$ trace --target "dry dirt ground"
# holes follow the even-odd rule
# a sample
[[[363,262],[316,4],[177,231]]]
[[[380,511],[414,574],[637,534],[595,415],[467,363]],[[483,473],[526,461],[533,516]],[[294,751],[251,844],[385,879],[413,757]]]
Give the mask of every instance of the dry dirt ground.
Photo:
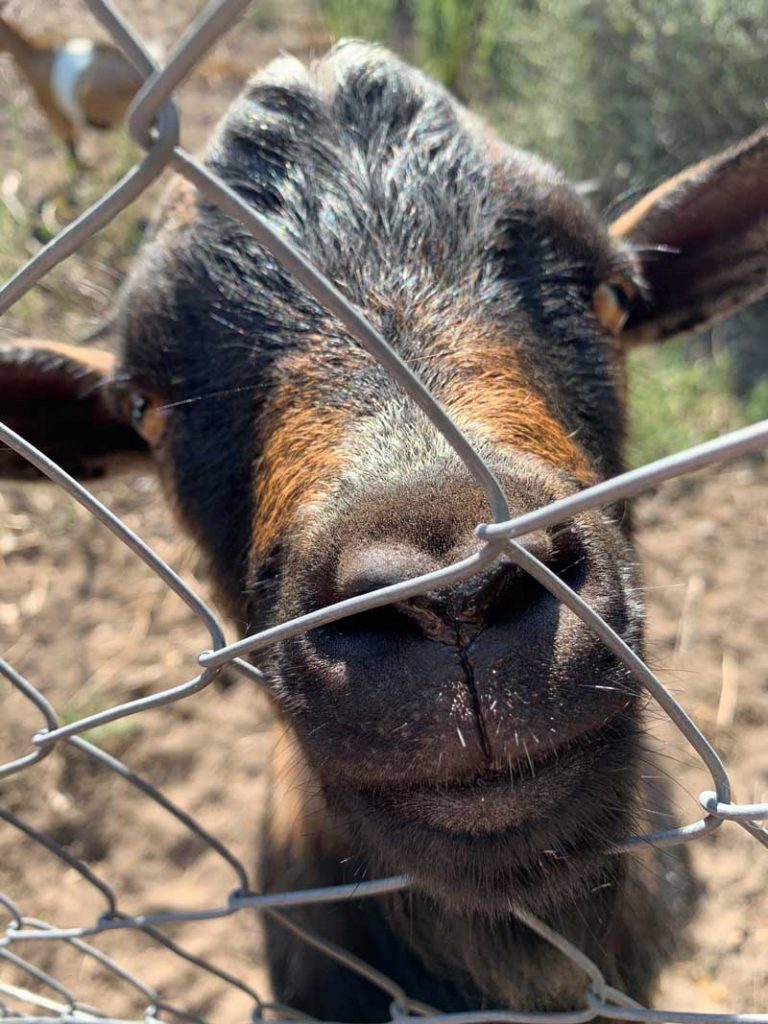
[[[647,587],[651,662],[724,757],[740,801],[768,800],[768,649],[768,464],[754,458],[671,484],[637,502],[637,531]],[[84,510],[49,485],[13,485],[0,488],[0,652],[70,720],[194,676],[196,654],[208,645],[207,635],[181,601]],[[221,907],[237,883],[232,870],[158,807],[124,781],[75,750],[62,747],[48,759],[2,784],[2,805],[54,838],[113,886],[124,912]],[[164,792],[224,842],[250,867],[256,857],[255,836],[263,795],[263,768],[272,748],[265,705],[254,684],[241,680],[227,690],[213,687],[175,704],[104,727],[91,738]],[[734,824],[695,844],[691,854],[704,893],[687,959],[666,971],[657,1005],[686,1010],[768,1011],[768,852]],[[181,98],[189,142],[197,146],[236,89],[241,71],[285,48],[303,54],[324,44],[322,25],[310,4],[286,3],[281,24],[250,20],[221,47],[207,74],[190,82]],[[0,823],[0,888],[18,901],[25,913],[64,926],[89,923],[104,909],[103,899],[74,871],[10,827]],[[244,1019],[253,1003],[246,993],[133,933],[117,932],[95,941],[169,1001],[213,1021]],[[70,260],[36,304],[14,312],[3,324],[7,334],[41,332],[77,338],[103,314],[121,265],[90,256]],[[0,136],[9,157],[0,174],[21,173],[17,198],[27,205],[67,177],[62,155],[0,57]],[[153,477],[138,476],[98,485],[93,490],[205,595],[205,579],[195,580],[196,559],[165,512]],[[185,948],[265,993],[257,916],[245,911],[232,917],[166,929]],[[76,951],[48,943],[24,946],[26,956],[70,986],[80,999],[112,1014],[140,1014],[145,1001]],[[665,769],[674,782],[681,819],[698,816],[695,796],[711,784],[690,751],[660,714],[652,714]],[[28,737],[41,725],[31,706],[1,681],[0,763],[29,751]],[[172,43],[194,6],[181,0],[125,0],[123,7],[149,37]],[[15,1],[7,10],[52,31],[83,32],[91,25],[76,2]],[[26,975],[3,968],[1,978],[60,1001],[60,997]],[[95,163],[107,159],[110,142],[93,138],[88,148]]]

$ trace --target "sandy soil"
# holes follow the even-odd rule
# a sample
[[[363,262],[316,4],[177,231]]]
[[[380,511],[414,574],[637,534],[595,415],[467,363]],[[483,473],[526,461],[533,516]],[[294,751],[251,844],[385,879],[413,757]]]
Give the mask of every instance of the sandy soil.
[[[724,756],[740,801],[768,799],[768,651],[764,642],[768,625],[768,463],[749,459],[661,489],[637,503],[637,528],[648,593],[651,662]],[[49,698],[65,721],[183,681],[195,674],[195,657],[208,638],[187,608],[85,511],[48,485],[13,485],[0,488],[0,652]],[[120,909],[130,913],[168,908],[222,907],[237,883],[232,869],[132,786],[76,750],[62,746],[49,759],[2,784],[2,804],[82,859],[117,892]],[[192,814],[250,867],[256,857],[255,832],[263,796],[263,767],[272,749],[265,703],[253,684],[241,680],[225,690],[216,686],[182,702],[105,727],[91,737]],[[768,1010],[768,858],[765,850],[733,824],[694,845],[692,858],[705,895],[692,934],[692,955],[666,972],[657,1005],[683,1010]],[[198,145],[237,88],[241,71],[284,48],[304,54],[323,45],[323,30],[311,5],[295,1],[280,24],[248,22],[221,46],[209,74],[195,78],[181,96],[189,145]],[[29,914],[66,926],[94,921],[105,902],[80,876],[16,830],[0,823],[0,886]],[[169,1001],[213,1020],[243,1019],[253,1006],[250,996],[132,932],[101,936],[96,942]],[[9,168],[23,173],[22,199],[30,201],[67,176],[61,155],[2,58],[0,87],[13,103],[0,105],[0,139],[12,139]],[[165,511],[153,477],[128,477],[93,489],[205,595],[194,556]],[[266,994],[257,916],[247,911],[225,919],[168,928],[175,941]],[[49,943],[24,946],[24,954],[72,988],[80,999],[112,1014],[140,1014],[146,1001],[72,949]],[[4,326],[12,334],[32,331],[77,337],[108,308],[112,275],[82,261],[69,261],[59,285],[98,281],[62,319],[55,290],[30,317],[15,311]],[[710,782],[676,732],[654,715],[666,769],[674,781],[682,820],[699,816],[695,797]],[[124,0],[123,7],[150,38],[173,42],[195,5],[181,0]],[[6,11],[49,31],[86,32],[92,24],[74,1],[12,0]],[[0,721],[0,763],[26,752],[40,717],[2,682],[4,712]],[[1,970],[3,979],[58,999],[55,993],[10,968]],[[95,160],[108,144],[103,138],[88,140]]]

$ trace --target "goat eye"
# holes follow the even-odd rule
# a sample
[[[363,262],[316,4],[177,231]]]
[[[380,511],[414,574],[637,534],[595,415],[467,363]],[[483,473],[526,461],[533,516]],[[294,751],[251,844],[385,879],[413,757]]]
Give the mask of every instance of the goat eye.
[[[600,322],[610,333],[617,334],[621,331],[627,320],[633,295],[633,290],[630,282],[618,281],[602,282],[595,291],[593,301],[593,311]]]
[[[132,426],[139,431],[144,419],[151,406],[151,402],[147,396],[137,393],[130,395],[129,402],[129,415]]]
[[[166,411],[161,401],[153,396],[138,392],[132,392],[125,399],[125,410],[129,420],[134,429],[151,445],[157,444],[162,438],[166,424]]]

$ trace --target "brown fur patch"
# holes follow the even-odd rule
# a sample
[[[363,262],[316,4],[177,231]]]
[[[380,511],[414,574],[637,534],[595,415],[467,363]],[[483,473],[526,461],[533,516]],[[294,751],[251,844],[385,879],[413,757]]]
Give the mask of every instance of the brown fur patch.
[[[301,388],[297,381],[302,379],[315,357],[302,354],[286,361],[283,368],[285,380],[277,386],[272,396],[268,416],[270,431],[254,469],[257,516],[251,539],[251,557],[258,561],[264,558],[281,535],[298,507],[321,496],[328,481],[338,473],[340,466],[339,438],[348,424],[342,410],[320,409],[302,406]]]
[[[499,337],[499,329],[479,324],[469,316],[466,321],[443,332],[438,343],[447,368],[453,371],[452,380],[439,394],[447,410],[463,430],[478,432],[508,454],[527,453],[565,470],[585,484],[594,480],[594,473],[583,453],[556,420],[543,397],[532,388],[520,366],[514,343],[508,337]],[[431,347],[430,358],[438,354]]]
[[[21,349],[30,349],[51,352],[82,366],[84,372],[94,372],[104,376],[110,376],[115,366],[115,356],[111,353],[103,350],[42,339],[17,338],[12,341],[12,346]]]
[[[521,370],[513,343],[494,328],[486,328],[469,317],[460,324],[444,325],[444,315],[423,309],[410,327],[434,338],[425,347],[425,362],[438,363],[445,372],[445,386],[437,386],[438,397],[462,429],[482,436],[509,454],[528,453],[564,470],[586,484],[594,482],[594,472],[582,451],[556,420],[542,396],[533,389]],[[303,407],[301,380],[315,372],[314,355],[301,354],[287,360],[282,369],[283,382],[274,391],[267,416],[270,430],[255,468],[255,491],[257,515],[253,528],[250,555],[255,562],[262,561],[285,531],[297,508],[322,497],[343,467],[342,435],[350,428],[349,418],[342,409]]]
[[[467,392],[447,403],[447,408],[460,428],[478,430],[508,453],[527,453],[566,471],[586,484],[594,481],[594,474],[583,454],[549,413],[543,400],[528,388],[497,377],[492,370],[486,370],[477,376],[477,393]]]

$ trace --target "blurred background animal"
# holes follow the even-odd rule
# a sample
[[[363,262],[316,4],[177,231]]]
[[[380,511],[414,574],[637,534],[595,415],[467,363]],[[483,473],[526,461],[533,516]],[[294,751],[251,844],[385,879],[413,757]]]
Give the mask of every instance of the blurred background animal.
[[[85,38],[74,38],[56,42],[33,37],[0,15],[0,49],[10,55],[19,73],[27,82],[54,132],[65,144],[76,166],[82,166],[78,145],[84,129],[110,130],[118,127],[142,82],[141,74],[114,45]]]

